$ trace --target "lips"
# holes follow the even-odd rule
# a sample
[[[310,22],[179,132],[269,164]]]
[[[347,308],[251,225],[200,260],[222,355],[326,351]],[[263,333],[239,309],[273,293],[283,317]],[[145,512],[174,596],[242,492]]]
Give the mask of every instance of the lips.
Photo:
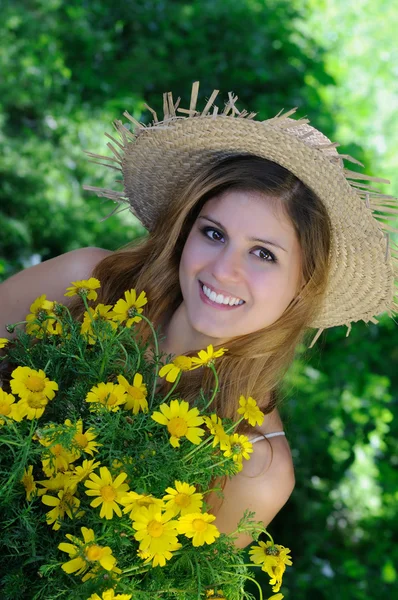
[[[242,304],[228,305],[230,304],[220,304],[213,301],[208,298],[205,294],[202,288],[203,284],[202,282],[198,281],[199,287],[199,293],[200,297],[204,304],[206,304],[220,311],[225,311],[234,310],[238,308],[239,308],[245,304],[245,302]]]

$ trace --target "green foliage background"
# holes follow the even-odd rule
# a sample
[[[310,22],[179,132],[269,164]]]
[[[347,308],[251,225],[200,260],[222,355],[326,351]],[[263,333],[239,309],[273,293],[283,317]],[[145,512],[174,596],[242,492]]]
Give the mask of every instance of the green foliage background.
[[[101,222],[114,206],[82,191],[82,184],[114,186],[114,175],[88,161],[82,150],[107,153],[105,131],[112,133],[111,122],[126,109],[138,119],[148,119],[142,108],[145,101],[160,112],[162,92],[170,90],[187,105],[192,81],[201,80],[200,97],[204,100],[214,88],[238,93],[241,106],[257,111],[264,119],[293,106],[332,138],[342,142],[341,150],[365,162],[367,172],[394,180],[389,193],[398,193],[398,180],[394,176],[398,122],[396,111],[398,96],[396,29],[398,21],[394,0],[352,2],[317,0],[196,0],[189,2],[178,0],[67,0],[2,0],[0,32],[0,279],[36,262],[82,246],[120,247],[143,230],[127,212]],[[378,327],[357,324],[348,339],[339,327],[323,336],[314,350],[300,353],[286,382],[286,398],[282,409],[296,467],[296,490],[270,528],[279,542],[292,548],[295,563],[285,578],[285,598],[363,600],[394,596],[398,591],[396,567],[398,561],[396,508],[398,497],[397,391],[398,335],[396,325],[385,318]]]

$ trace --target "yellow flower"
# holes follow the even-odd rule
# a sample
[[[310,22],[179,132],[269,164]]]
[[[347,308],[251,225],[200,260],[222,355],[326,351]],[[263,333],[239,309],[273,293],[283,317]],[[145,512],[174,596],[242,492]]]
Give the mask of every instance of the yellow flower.
[[[195,365],[192,369],[198,368],[204,366],[210,367],[210,365],[214,363],[214,359],[222,356],[228,349],[222,348],[216,351],[213,350],[213,345],[209,345],[206,350],[200,350],[198,353],[198,357],[192,357],[192,364]]]
[[[175,489],[171,487],[166,488],[167,494],[163,497],[163,501],[165,501],[165,508],[168,513],[169,510],[173,517],[180,513],[182,515],[200,512],[203,504],[203,495],[196,492],[195,486],[175,480]]]
[[[10,382],[11,389],[14,394],[18,394],[23,399],[32,394],[39,394],[44,396],[49,400],[53,399],[55,395],[55,391],[58,390],[58,384],[55,382],[47,378],[45,372],[42,370],[34,370],[29,367],[18,366],[11,374],[12,378]]]
[[[112,310],[112,305],[98,304],[93,310],[90,306],[87,313],[85,310],[83,321],[81,327],[81,334],[86,337],[89,344],[95,344],[99,336],[102,341],[106,336],[107,333],[105,329],[99,333],[93,331],[93,322],[98,321],[107,322],[112,329],[116,329],[117,325],[115,322],[110,320],[111,314],[108,312]]]
[[[228,457],[232,456],[234,462],[241,467],[242,466],[243,458],[247,460],[250,458],[250,454],[253,452],[253,448],[252,443],[248,440],[247,436],[235,433],[229,436],[229,440],[226,448],[224,452],[224,456]]]
[[[205,416],[204,419],[207,427],[212,435],[214,435],[214,439],[211,447],[216,447],[219,443],[221,450],[225,450],[228,446],[229,440],[229,435],[225,431],[222,423],[222,419],[215,414],[213,414],[209,417]]]
[[[176,522],[170,520],[170,517],[162,513],[161,508],[153,504],[147,507],[142,507],[135,515],[132,525],[136,532],[134,535],[135,539],[140,542],[140,550],[144,552],[149,552],[154,559],[153,566],[159,565],[164,566],[167,560],[172,556],[171,552],[175,550],[179,545],[177,537]]]
[[[80,505],[80,500],[73,495],[70,490],[60,490],[57,495],[58,497],[51,496],[46,494],[42,496],[42,501],[45,505],[55,507],[46,514],[46,520],[48,525],[53,525],[52,529],[56,530],[60,529],[61,523],[65,516],[65,514],[71,519],[82,516],[84,511],[76,512]]]
[[[76,433],[73,438],[73,441],[80,450],[92,456],[94,452],[98,452],[98,448],[102,445],[95,441],[97,436],[92,428],[87,429],[85,433],[83,433],[83,423],[81,419],[74,424],[68,419],[66,419],[64,424],[70,427],[76,428]]]
[[[96,468],[100,466],[100,462],[98,460],[96,463],[94,459],[92,460],[84,460],[81,465],[75,467],[71,475],[71,482],[76,484],[86,479]]]
[[[110,382],[106,383],[101,382],[97,386],[93,386],[86,396],[86,402],[94,403],[90,410],[94,413],[97,408],[96,404],[99,404],[105,407],[111,412],[115,412],[119,410],[120,406],[126,402],[127,398],[126,390],[123,386],[111,383]]]
[[[279,593],[277,593],[268,598],[268,600],[283,600],[284,596],[283,594]]]
[[[158,499],[150,494],[139,494],[133,491],[129,491],[123,498],[122,496],[120,503],[124,506],[123,513],[130,513],[130,518],[133,519],[136,512],[140,510],[143,507],[149,507],[150,505],[154,505],[161,509],[164,504],[162,499]]]
[[[282,582],[282,578],[287,565],[292,565],[291,557],[287,555],[290,553],[290,549],[280,545],[274,544],[270,541],[264,542],[259,541],[258,546],[251,546],[249,552],[251,561],[258,565],[262,565],[262,570],[270,575],[270,583],[274,592],[279,592]]]
[[[51,446],[52,441],[45,437],[39,440],[41,444],[47,448],[44,454],[45,458],[42,459],[42,467],[45,474],[49,477],[59,472],[65,473],[69,468],[71,464],[79,458],[80,454],[75,451],[70,451],[64,447],[59,443],[54,444]]]
[[[121,472],[114,481],[107,467],[100,467],[100,476],[94,473],[90,474],[89,479],[83,483],[89,489],[85,491],[88,496],[98,496],[89,504],[95,508],[101,505],[100,518],[112,519],[114,510],[119,517],[123,515],[119,506],[121,499],[129,488],[127,484],[123,483],[128,474]]]
[[[139,322],[143,319],[137,315],[143,313],[143,306],[148,303],[145,292],[143,290],[137,297],[135,288],[129,291],[125,291],[124,294],[125,299],[119,299],[113,309],[112,318],[119,323],[125,322],[125,327],[130,328],[133,323]]]
[[[72,286],[68,287],[66,293],[63,295],[71,297],[77,295],[86,297],[89,300],[95,301],[98,296],[96,289],[100,288],[100,283],[98,279],[92,277],[87,280],[80,280],[72,282]]]
[[[38,393],[32,393],[22,399],[17,403],[13,405],[13,411],[12,413],[13,419],[19,422],[25,417],[29,420],[38,419],[43,415],[45,408],[49,402],[48,397],[42,394]]]
[[[37,490],[36,483],[33,476],[33,467],[31,464],[26,471],[25,469],[23,476],[21,480],[25,488],[26,494],[26,499],[29,501],[35,494]]]
[[[45,489],[41,489],[38,491],[38,495],[41,496],[49,491],[57,492],[60,490],[67,490],[74,494],[76,490],[76,482],[73,480],[71,472],[66,472],[64,473],[60,472],[52,477],[46,480],[36,481]]]
[[[44,294],[35,300],[30,307],[30,314],[27,315],[25,319],[27,321],[26,332],[30,335],[34,335],[38,338],[42,338],[45,332],[52,334],[60,333],[60,328],[56,326],[59,325],[56,319],[50,317],[55,317],[54,312],[54,302],[46,299],[46,295]]]
[[[0,349],[4,348],[9,342],[10,340],[6,338],[0,338]]]
[[[70,560],[62,565],[62,569],[69,574],[75,573],[77,575],[81,575],[90,569],[95,570],[99,565],[108,571],[115,570],[116,560],[112,555],[112,551],[110,547],[103,547],[95,543],[95,538],[94,531],[85,527],[81,527],[81,531],[83,536],[83,541],[70,534],[65,535],[73,544],[62,542],[57,546],[60,550],[69,554]],[[89,572],[81,579],[84,581],[91,577]]]
[[[14,409],[13,405],[15,401],[15,397],[12,395],[5,392],[0,387],[0,415],[13,419],[13,413]],[[0,425],[4,425],[5,420],[0,418]]]
[[[197,408],[189,409],[189,403],[183,400],[172,400],[170,405],[163,403],[159,408],[161,412],[154,412],[151,417],[156,422],[166,426],[171,436],[170,443],[173,447],[180,447],[180,438],[185,437],[193,444],[198,444],[201,442],[200,438],[204,435],[205,431],[197,426],[203,424],[204,420],[200,415]]]
[[[242,394],[239,400],[240,408],[237,410],[238,414],[242,414],[245,419],[253,426],[262,424],[264,419],[264,415],[257,405],[256,401],[250,396],[246,399]]]
[[[133,414],[137,414],[141,409],[144,413],[148,411],[147,392],[146,386],[143,382],[142,374],[136,373],[132,385],[127,381],[123,375],[119,375],[117,379],[119,384],[125,389],[127,395],[127,399],[124,406],[124,409],[133,411]]]
[[[159,377],[165,377],[168,382],[174,383],[179,375],[182,371],[189,371],[192,367],[192,359],[187,356],[181,355],[174,358],[172,362],[163,366],[159,372]]]
[[[187,537],[192,539],[192,543],[195,547],[213,543],[220,535],[220,533],[216,526],[212,524],[216,517],[208,513],[201,513],[191,513],[180,517],[177,524],[178,533],[183,534]]]
[[[115,595],[114,589],[110,588],[112,589],[105,590],[100,597],[97,593],[95,593],[91,595],[88,599],[89,600],[130,600],[132,596],[131,594],[119,594]]]
[[[211,598],[211,600],[226,600],[226,599],[222,590],[218,589],[216,592],[212,589],[210,589],[206,591],[206,598]]]

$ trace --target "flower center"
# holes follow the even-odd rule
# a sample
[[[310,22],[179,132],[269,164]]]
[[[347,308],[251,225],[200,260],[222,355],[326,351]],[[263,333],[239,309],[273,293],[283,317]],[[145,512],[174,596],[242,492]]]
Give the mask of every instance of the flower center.
[[[115,499],[117,495],[115,490],[114,487],[110,486],[111,485],[106,485],[101,488],[100,492],[102,497],[104,501],[109,502],[113,502]]]
[[[163,532],[163,524],[157,520],[153,520],[148,523],[147,530],[149,535],[154,538],[157,538],[161,536]]]
[[[83,448],[87,447],[88,443],[89,443],[87,438],[86,435],[79,432],[77,432],[74,438],[76,442],[79,447]]]
[[[278,549],[274,546],[271,546],[267,548],[265,552],[266,555],[274,556],[278,556],[279,554],[279,553]]]
[[[179,356],[174,359],[174,365],[178,368],[182,370],[188,370],[190,369],[192,365],[192,361],[190,357],[183,356]]]
[[[95,544],[93,544],[88,547],[85,552],[85,556],[88,561],[98,561],[101,557],[103,548]]]
[[[26,383],[26,387],[32,392],[41,392],[43,391],[45,387],[45,383],[43,379],[37,376],[33,375],[29,375]]]
[[[11,411],[11,408],[9,404],[5,403],[0,404],[0,414],[5,415],[9,415]]]
[[[27,403],[30,408],[35,409],[42,408],[47,405],[48,400],[45,396],[35,393],[31,393],[27,399]]]
[[[184,493],[178,493],[175,497],[175,502],[179,507],[184,508],[188,507],[191,502],[191,499],[189,495]]]
[[[137,309],[133,306],[134,307],[130,307],[127,311],[127,314],[129,318],[136,316],[138,313]]]
[[[180,417],[173,417],[168,423],[167,427],[170,434],[177,437],[181,437],[185,435],[188,429],[187,423],[186,423],[185,419],[184,419]]]
[[[233,454],[237,455],[242,453],[243,450],[241,445],[239,444],[235,444],[232,446],[232,450]]]
[[[107,396],[105,403],[110,406],[113,406],[117,404],[118,402],[118,398],[115,394],[111,393]]]
[[[207,523],[202,519],[194,519],[192,523],[193,529],[198,532],[203,532],[207,527]]]
[[[144,397],[144,395],[142,391],[138,388],[133,386],[129,386],[128,393],[134,400],[142,400]]]

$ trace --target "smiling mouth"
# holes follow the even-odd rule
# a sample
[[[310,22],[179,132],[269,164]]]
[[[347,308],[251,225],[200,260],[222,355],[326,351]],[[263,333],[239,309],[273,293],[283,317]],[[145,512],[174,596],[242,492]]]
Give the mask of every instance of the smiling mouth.
[[[218,294],[213,290],[204,284],[200,280],[199,282],[200,288],[203,295],[211,304],[216,305],[221,307],[230,308],[237,307],[245,304],[245,301],[235,297],[221,294]]]

